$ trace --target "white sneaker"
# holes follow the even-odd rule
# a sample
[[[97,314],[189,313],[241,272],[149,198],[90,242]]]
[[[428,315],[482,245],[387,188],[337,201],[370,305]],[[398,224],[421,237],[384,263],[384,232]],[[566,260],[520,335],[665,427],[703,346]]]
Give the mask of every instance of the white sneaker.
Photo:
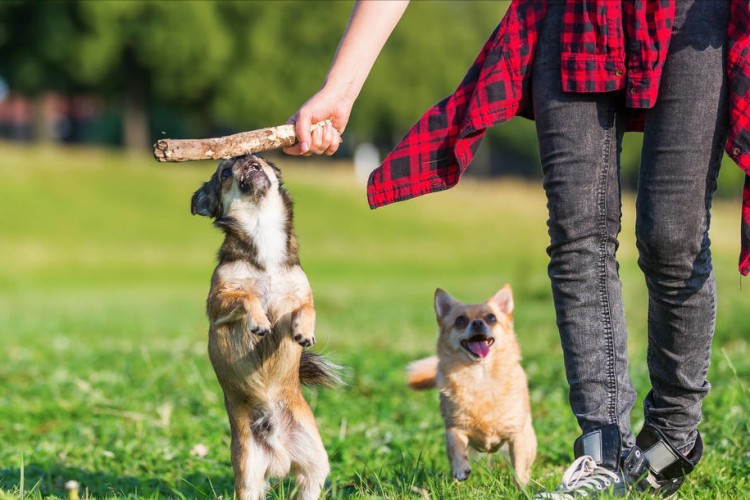
[[[546,499],[565,500],[579,498],[593,498],[602,493],[606,493],[617,496],[624,495],[627,491],[623,478],[620,474],[598,465],[592,456],[584,455],[575,460],[563,475],[560,485],[552,492],[543,492],[535,495],[534,499]]]

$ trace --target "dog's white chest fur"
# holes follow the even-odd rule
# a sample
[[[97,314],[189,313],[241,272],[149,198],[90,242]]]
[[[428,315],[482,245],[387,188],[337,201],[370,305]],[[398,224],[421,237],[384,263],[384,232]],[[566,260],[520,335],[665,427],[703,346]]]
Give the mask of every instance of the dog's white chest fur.
[[[240,199],[235,199],[230,206],[227,215],[237,220],[245,232],[255,244],[258,263],[264,267],[269,274],[287,259],[287,252],[288,236],[286,230],[286,212],[282,198],[278,196],[266,196],[260,204],[254,205]]]
[[[309,293],[310,286],[306,276],[301,267],[296,266],[282,274],[276,274],[272,272],[258,270],[245,261],[235,261],[221,265],[218,271],[220,278],[227,283],[235,283],[239,286],[252,286],[258,296],[267,308],[271,307],[292,297],[301,297]]]

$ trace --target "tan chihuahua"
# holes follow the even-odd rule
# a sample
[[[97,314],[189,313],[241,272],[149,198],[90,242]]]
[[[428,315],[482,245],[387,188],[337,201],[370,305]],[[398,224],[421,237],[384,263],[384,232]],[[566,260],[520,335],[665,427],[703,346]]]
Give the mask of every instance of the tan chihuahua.
[[[413,362],[409,366],[408,382],[410,387],[420,390],[437,387],[440,393],[440,407],[446,430],[446,448],[454,478],[463,482],[469,475],[468,446],[482,452],[494,452],[507,442],[517,483],[527,484],[530,477],[530,470],[536,455],[537,441],[532,425],[526,376],[520,364],[521,355],[513,329],[513,298],[510,286],[506,285],[484,304],[467,305],[458,301],[441,289],[437,289],[435,295],[435,308],[439,330],[437,356]]]
[[[282,186],[279,170],[260,156],[248,155],[221,162],[212,177],[192,197],[191,213],[215,218],[214,224],[226,233],[218,255],[219,262],[213,274],[206,308],[210,322],[208,351],[210,359],[224,394],[231,430],[231,455],[237,499],[250,500],[264,497],[269,478],[294,475],[304,500],[319,498],[329,470],[328,459],[312,413],[301,392],[300,384],[333,385],[339,382],[336,367],[319,356],[302,350],[314,343],[315,312],[310,284],[300,265],[293,226],[292,203],[287,192]]]

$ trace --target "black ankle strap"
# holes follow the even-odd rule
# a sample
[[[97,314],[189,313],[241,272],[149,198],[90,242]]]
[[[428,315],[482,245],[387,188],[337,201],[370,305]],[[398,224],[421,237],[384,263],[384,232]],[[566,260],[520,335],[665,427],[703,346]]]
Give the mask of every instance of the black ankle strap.
[[[606,426],[600,427],[590,431],[577,438],[574,444],[574,453],[576,458],[585,455],[592,456],[595,462],[599,465],[613,471],[617,471],[619,467],[620,456],[621,452],[621,438],[619,430],[616,425],[612,424]]]
[[[692,471],[702,456],[703,446],[702,439],[699,432],[694,446],[690,453],[686,456],[669,443],[665,436],[658,428],[646,423],[636,439],[636,443],[643,451],[651,471],[659,479],[673,479],[683,477]]]

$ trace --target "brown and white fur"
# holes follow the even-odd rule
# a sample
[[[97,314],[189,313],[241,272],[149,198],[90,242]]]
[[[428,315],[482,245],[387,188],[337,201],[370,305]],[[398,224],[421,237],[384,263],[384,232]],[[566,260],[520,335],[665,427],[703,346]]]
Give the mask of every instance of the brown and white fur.
[[[481,452],[494,452],[507,442],[516,481],[522,484],[528,484],[532,464],[536,455],[537,441],[532,425],[526,376],[520,364],[521,355],[513,329],[513,298],[510,286],[506,285],[484,304],[465,305],[440,289],[436,290],[434,303],[439,329],[437,356],[416,361],[409,365],[408,385],[415,389],[439,388],[440,406],[446,429],[446,448],[454,478],[460,481],[466,480],[470,472],[468,453],[469,446]]]
[[[328,459],[312,413],[301,392],[300,383],[330,385],[337,382],[336,368],[321,357],[302,350],[314,343],[315,312],[310,284],[300,265],[293,226],[292,202],[281,182],[279,170],[260,156],[248,155],[221,162],[213,176],[192,196],[191,213],[215,218],[214,224],[225,232],[225,238],[218,254],[219,262],[213,274],[207,307],[210,324],[208,349],[211,362],[223,391],[231,429],[231,460],[234,471],[236,496],[242,500],[264,498],[269,478],[294,475],[304,500],[319,498],[329,470]]]

